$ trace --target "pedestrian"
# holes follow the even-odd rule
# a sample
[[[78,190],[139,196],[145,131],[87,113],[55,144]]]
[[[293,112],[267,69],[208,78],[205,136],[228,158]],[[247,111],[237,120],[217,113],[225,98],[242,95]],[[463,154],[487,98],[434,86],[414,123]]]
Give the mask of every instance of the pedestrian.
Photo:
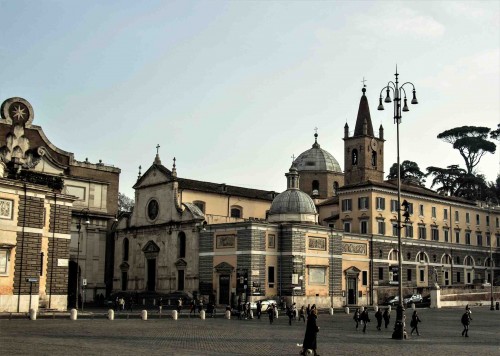
[[[257,301],[256,306],[256,310],[258,319],[260,320],[262,309],[262,305],[261,301]]]
[[[411,322],[410,323],[411,328],[412,326],[411,333],[410,332],[411,336],[415,330],[416,332],[419,337],[418,323],[422,321],[418,317],[416,309],[413,313]]]
[[[191,316],[192,313],[194,316],[195,312],[196,304],[196,300],[194,299],[191,301],[190,310],[189,316]]]
[[[382,313],[380,309],[379,308],[375,314],[375,317],[377,321],[377,330],[381,330],[382,321],[383,317]]]
[[[361,320],[360,317],[361,317],[360,314],[359,309],[355,309],[357,310],[354,313],[353,320],[355,321],[356,325],[356,330],[358,330],[358,327]]]
[[[289,319],[289,324],[291,327],[292,323],[292,320],[294,315],[293,306],[294,305],[291,305],[287,308],[286,313]]]
[[[270,324],[273,324],[274,318],[275,313],[274,308],[275,305],[273,304],[269,304],[267,311],[269,318]]]
[[[305,306],[304,307],[303,305],[299,311],[299,323],[302,318],[304,323],[306,322],[305,314],[306,316]]]
[[[115,312],[119,310],[119,300],[118,296],[117,296],[114,302],[114,308]]]
[[[242,304],[241,299],[239,299],[238,310],[238,319],[241,320],[243,316],[243,302]]]
[[[317,333],[319,332],[319,328],[317,325],[317,312],[316,307],[310,310],[310,314],[307,320],[306,330],[302,347],[301,355],[306,355],[307,351],[311,349],[314,353],[314,356],[319,356],[317,353]]]
[[[386,309],[383,314],[383,318],[385,322],[385,328],[387,329],[388,326],[390,321],[390,317],[389,308],[386,308]]]
[[[368,310],[365,308],[362,313],[361,312],[360,318],[363,323],[363,333],[367,332],[366,331],[367,323],[371,321],[370,320],[368,313]]]
[[[462,315],[461,322],[464,327],[463,331],[462,332],[462,336],[468,337],[468,332],[471,319],[472,321],[470,310],[471,309],[467,310],[466,308],[466,312]]]
[[[120,311],[124,311],[125,307],[125,301],[123,297],[120,297],[119,300],[119,307]]]
[[[201,299],[199,300],[198,309],[198,313],[200,314],[203,309],[203,300]]]
[[[309,317],[311,309],[310,305],[309,303],[306,309],[306,314],[307,318]]]
[[[296,303],[293,303],[292,306],[293,319],[296,320],[297,320],[297,316],[298,312],[296,307]]]
[[[182,300],[180,297],[177,302],[177,310],[179,315],[180,315],[182,308]]]
[[[163,304],[162,301],[162,297],[160,297],[158,302],[158,306],[159,310],[158,310],[161,315],[162,312],[162,308]]]

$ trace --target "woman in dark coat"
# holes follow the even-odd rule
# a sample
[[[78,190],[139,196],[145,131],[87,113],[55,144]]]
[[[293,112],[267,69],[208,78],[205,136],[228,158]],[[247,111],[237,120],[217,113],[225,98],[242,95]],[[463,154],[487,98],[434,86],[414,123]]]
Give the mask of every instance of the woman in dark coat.
[[[419,337],[418,323],[421,322],[417,314],[417,311],[414,311],[410,325],[412,327],[411,332],[411,336],[415,330],[416,332]]]
[[[316,322],[317,318],[317,311],[314,307],[310,312],[310,314],[307,320],[306,330],[304,339],[303,344],[303,349],[300,355],[305,355],[308,349],[313,350],[315,356],[319,356],[316,351],[317,347],[317,333],[319,329]]]

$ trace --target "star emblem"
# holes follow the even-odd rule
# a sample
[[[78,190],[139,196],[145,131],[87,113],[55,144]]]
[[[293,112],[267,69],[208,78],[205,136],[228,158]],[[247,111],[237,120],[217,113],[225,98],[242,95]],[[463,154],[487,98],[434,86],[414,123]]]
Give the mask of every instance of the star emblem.
[[[19,105],[14,109],[13,113],[13,117],[19,120],[22,119],[24,119],[25,111],[26,110]]]

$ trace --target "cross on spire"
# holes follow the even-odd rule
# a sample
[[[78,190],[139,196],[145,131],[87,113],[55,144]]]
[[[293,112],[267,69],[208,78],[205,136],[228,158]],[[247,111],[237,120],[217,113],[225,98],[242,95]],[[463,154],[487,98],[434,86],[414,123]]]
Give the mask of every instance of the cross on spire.
[[[316,127],[313,129],[315,130],[315,134],[317,134],[318,130],[318,128]]]
[[[367,80],[366,81],[364,76],[362,82],[363,83],[363,87],[366,87],[366,84],[365,83]]]
[[[292,159],[292,164],[295,160],[295,156],[293,153],[291,157]]]
[[[157,154],[159,154],[159,150],[160,146],[158,143],[156,147],[157,151]]]

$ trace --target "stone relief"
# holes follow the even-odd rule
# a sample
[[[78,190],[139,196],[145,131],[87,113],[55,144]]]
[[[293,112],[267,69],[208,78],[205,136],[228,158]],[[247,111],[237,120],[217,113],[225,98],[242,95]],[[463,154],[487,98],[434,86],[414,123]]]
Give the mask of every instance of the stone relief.
[[[357,243],[353,243],[343,242],[342,245],[342,249],[343,253],[354,254],[366,255],[367,251],[367,247],[366,244]]]
[[[0,218],[5,219],[12,219],[12,203],[14,203],[10,200],[2,199],[0,199]]]
[[[216,237],[216,248],[234,248],[235,246],[235,235],[220,235]]]
[[[316,237],[310,237],[309,239],[309,243],[308,245],[309,249],[320,250],[326,251],[326,238]]]

